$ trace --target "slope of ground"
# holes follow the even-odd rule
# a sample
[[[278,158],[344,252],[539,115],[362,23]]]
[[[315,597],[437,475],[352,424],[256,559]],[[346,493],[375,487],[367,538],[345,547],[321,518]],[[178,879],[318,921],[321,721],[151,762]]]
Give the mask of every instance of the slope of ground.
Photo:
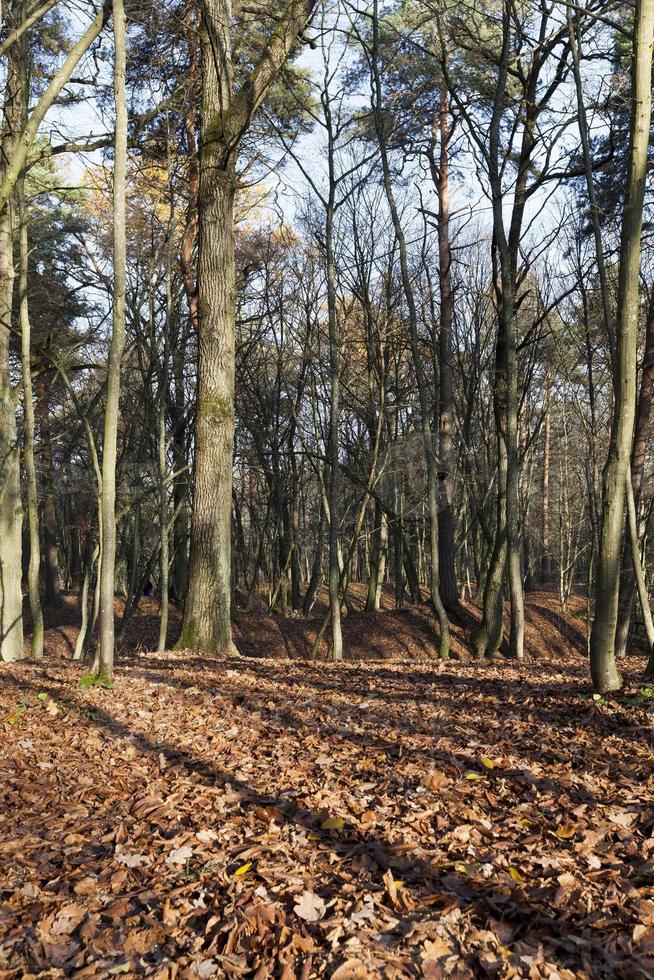
[[[565,656],[543,644],[541,663],[368,661],[341,665],[243,657],[217,662],[189,653],[135,654],[121,662],[114,691],[79,688],[80,667],[62,659],[3,666],[0,684],[0,782],[3,798],[0,811],[0,974],[3,978],[112,976],[301,978],[490,977],[654,977],[654,826],[651,700],[645,695],[605,703],[592,699],[583,658],[569,647]]]
[[[342,619],[345,658],[351,660],[411,658],[417,660],[431,660],[438,652],[438,625],[428,605],[409,605],[399,610],[395,610],[390,588],[384,593],[381,613],[362,612],[366,591],[363,585],[356,583],[350,586],[354,613]],[[325,597],[321,596],[309,619],[298,615],[283,616],[269,613],[263,601],[256,601],[247,610],[237,603],[234,613],[234,636],[241,652],[250,657],[287,657],[305,659],[309,656],[326,608]],[[539,660],[545,655],[564,660],[572,653],[584,654],[586,647],[585,600],[577,596],[571,597],[565,615],[561,612],[558,596],[552,592],[543,590],[527,594],[526,603],[525,650],[528,658]],[[51,655],[70,657],[74,653],[79,621],[76,595],[65,595],[59,607],[45,609],[45,652]],[[158,600],[142,597],[127,630],[126,651],[156,649],[159,628]],[[451,648],[453,656],[466,660],[469,656],[471,627],[479,616],[479,609],[470,602],[466,609],[471,621],[465,625],[451,623]],[[172,647],[179,633],[181,614],[175,606],[171,606],[168,645]],[[123,599],[116,598],[117,631],[123,611]],[[25,650],[29,654],[29,629],[26,629]],[[323,639],[320,655],[327,653],[327,641]],[[29,624],[29,614],[26,608],[24,617]]]

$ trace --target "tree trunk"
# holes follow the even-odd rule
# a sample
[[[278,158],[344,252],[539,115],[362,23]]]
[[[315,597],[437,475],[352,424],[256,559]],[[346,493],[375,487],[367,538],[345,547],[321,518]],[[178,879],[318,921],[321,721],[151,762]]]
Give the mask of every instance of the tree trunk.
[[[544,422],[543,459],[542,484],[542,513],[541,542],[542,552],[541,557],[540,578],[542,583],[549,582],[551,574],[550,549],[549,491],[550,473],[551,425],[551,387],[548,383],[546,394],[546,402]]]
[[[380,612],[381,604],[381,598],[386,566],[388,547],[388,518],[379,501],[375,499],[373,539],[372,553],[370,563],[370,573],[366,606],[366,611]]]
[[[113,254],[114,276],[112,333],[108,361],[102,464],[102,546],[100,572],[100,636],[95,671],[100,678],[110,683],[113,677],[114,649],[114,605],[116,538],[116,515],[115,511],[117,443],[121,371],[121,363],[125,340],[126,242],[126,164],[128,124],[125,87],[126,75],[126,24],[123,0],[113,0],[113,26],[115,49],[114,61],[115,145],[113,184]]]
[[[473,637],[472,647],[475,656],[493,656],[500,648],[503,641],[503,614],[504,584],[507,555],[507,519],[506,496],[507,466],[506,431],[506,403],[505,336],[500,320],[497,333],[493,393],[493,403],[497,440],[498,478],[497,513],[494,544],[489,570],[484,583],[482,621],[479,628]]]
[[[184,395],[184,367],[183,352],[175,348],[172,352],[172,365],[175,382],[175,400],[172,442],[174,477],[172,490],[174,519],[172,532],[173,544],[172,579],[172,595],[177,603],[184,603],[187,589],[188,573],[188,550],[189,526],[187,452],[186,454]]]
[[[34,440],[35,424],[31,372],[31,334],[28,303],[28,262],[29,258],[27,213],[24,200],[24,188],[21,183],[19,190],[20,252],[20,280],[19,291],[24,414],[24,453],[30,550],[29,554],[28,587],[32,626],[31,651],[33,657],[40,657],[43,653],[44,626],[39,591],[40,559],[40,538],[38,512],[38,497],[34,451]]]
[[[23,659],[22,579],[22,510],[20,488],[20,456],[16,425],[15,406],[10,377],[10,341],[14,276],[12,219],[9,205],[6,200],[0,211],[0,660],[12,661]],[[0,172],[5,172],[15,152],[18,139],[21,113],[20,47],[14,44],[9,50],[5,86],[0,154]]]
[[[327,209],[325,235],[327,251],[327,286],[330,368],[329,449],[329,558],[328,580],[331,621],[331,658],[340,661],[343,657],[341,617],[339,551],[340,485],[340,465],[338,455],[338,441],[340,410],[340,360],[336,305],[336,295],[333,247],[333,190],[335,186],[333,172],[333,152],[329,154],[330,174],[330,198]]]
[[[654,24],[654,0],[637,0],[632,73],[633,95],[628,169],[621,237],[616,330],[617,351],[615,405],[608,458],[604,474],[603,501],[600,544],[596,582],[596,605],[591,637],[591,673],[594,686],[599,693],[617,690],[623,685],[615,661],[615,654],[620,564],[624,522],[624,501],[635,416],[637,333],[639,294],[640,244],[651,118],[651,83]]]
[[[38,401],[40,444],[39,448],[43,503],[44,571],[46,605],[56,605],[60,604],[60,587],[59,556],[57,536],[56,507],[54,488],[54,472],[50,415],[49,387],[51,378],[43,365],[36,382]]]
[[[640,504],[652,400],[654,396],[654,298],[650,303],[646,325],[645,348],[636,415],[635,433],[631,456],[631,478],[636,515]],[[633,603],[636,589],[636,578],[634,566],[630,556],[630,549],[625,548],[623,555],[616,640],[616,655],[618,659],[626,654]]]
[[[198,385],[195,436],[196,444],[189,577],[183,623],[177,647],[198,649],[217,654],[235,653],[231,628],[231,523],[234,426],[235,342],[235,281],[233,227],[235,172],[233,151],[229,151],[218,135],[213,134],[215,116],[227,108],[231,92],[231,9],[219,0],[210,0],[206,3],[202,31],[202,66],[203,70],[199,201],[198,318],[199,341]],[[215,43],[221,46],[221,60],[216,62]]]
[[[439,112],[439,162],[437,176],[437,185],[439,206],[437,220],[439,263],[440,312],[438,353],[439,369],[439,469],[440,508],[438,514],[440,590],[443,603],[448,612],[456,614],[460,608],[455,562],[454,478],[455,458],[453,437],[454,415],[454,392],[452,358],[452,335],[453,301],[451,281],[451,252],[449,234],[450,215],[449,206],[449,146],[452,135],[446,86],[441,85]]]
[[[168,144],[169,202],[170,208],[167,233],[168,237],[165,274],[166,298],[162,362],[159,374],[158,411],[158,431],[157,436],[158,450],[159,506],[160,560],[160,625],[157,649],[161,651],[166,649],[167,633],[169,617],[169,544],[170,538],[168,518],[168,489],[166,480],[167,452],[168,445],[166,427],[167,404],[169,387],[169,356],[171,327],[173,311],[172,282],[172,239],[174,223],[174,200],[171,167],[172,168],[170,140]]]
[[[316,544],[316,548],[309,581],[303,602],[302,610],[304,616],[308,616],[315,602],[316,594],[321,582],[322,577],[323,555],[326,525],[327,525],[327,518],[325,509],[321,504],[320,509],[318,530]]]
[[[446,611],[441,598],[440,581],[438,531],[438,481],[437,462],[430,422],[431,412],[423,363],[418,336],[418,319],[409,266],[405,237],[395,199],[387,150],[378,50],[379,33],[378,4],[375,0],[373,16],[373,47],[371,65],[373,74],[374,116],[377,136],[379,144],[384,188],[398,246],[402,286],[409,313],[410,344],[420,404],[422,438],[427,474],[427,492],[430,523],[430,555],[431,563],[430,588],[432,605],[439,621],[440,633],[439,655],[441,659],[449,658],[449,625]]]

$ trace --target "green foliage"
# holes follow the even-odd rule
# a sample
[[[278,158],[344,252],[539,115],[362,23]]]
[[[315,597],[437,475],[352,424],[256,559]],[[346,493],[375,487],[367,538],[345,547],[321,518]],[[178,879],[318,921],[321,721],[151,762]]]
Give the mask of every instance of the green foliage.
[[[113,684],[110,678],[105,672],[101,672],[97,675],[90,671],[81,676],[78,683],[80,688],[87,689],[94,687],[101,687],[108,690],[113,690]]]
[[[623,699],[623,703],[630,706],[637,707],[643,705],[654,697],[654,686],[648,685],[641,688],[631,697],[626,697]]]

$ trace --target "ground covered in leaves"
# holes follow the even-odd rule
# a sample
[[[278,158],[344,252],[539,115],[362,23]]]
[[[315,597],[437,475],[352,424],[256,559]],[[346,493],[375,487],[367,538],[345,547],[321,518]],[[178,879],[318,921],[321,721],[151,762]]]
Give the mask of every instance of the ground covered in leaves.
[[[583,657],[570,649],[565,668],[545,650],[539,663],[386,660],[336,664],[243,657],[217,662],[189,653],[135,653],[120,664],[114,690],[79,687],[80,666],[62,658],[2,667],[0,682],[0,868],[0,977],[100,976],[305,978],[430,977],[654,977],[654,823],[651,698],[633,682],[629,695],[606,703],[592,699]],[[636,656],[628,669],[635,678],[641,663]]]

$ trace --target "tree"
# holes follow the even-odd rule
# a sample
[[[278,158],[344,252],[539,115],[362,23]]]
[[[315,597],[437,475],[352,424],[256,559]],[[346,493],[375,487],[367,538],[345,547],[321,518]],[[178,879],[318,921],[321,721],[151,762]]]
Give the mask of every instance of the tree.
[[[269,39],[256,65],[235,93],[230,0],[204,0],[202,29],[202,88],[200,178],[198,205],[199,233],[198,300],[199,353],[193,512],[192,516],[188,588],[179,645],[220,653],[234,652],[231,629],[231,525],[234,416],[235,331],[234,200],[237,185],[236,166],[239,148],[253,117],[286,62],[312,12],[315,0],[292,0]]]
[[[9,203],[41,124],[83,56],[102,30],[109,13],[107,3],[102,7],[84,33],[71,48],[63,63],[56,71],[31,112],[24,117],[21,104],[20,36],[49,11],[51,5],[45,4],[36,11],[38,18],[23,16],[23,0],[15,0],[5,9],[11,31],[5,43],[11,41],[7,49],[7,71],[3,107],[3,125],[0,140],[0,504],[0,660],[15,660],[23,657],[22,599],[21,588],[21,552],[22,507],[20,498],[19,457],[15,413],[15,397],[10,378],[10,342],[13,300],[13,226]]]
[[[420,418],[427,475],[427,489],[430,537],[430,587],[431,601],[438,618],[440,630],[439,654],[442,659],[449,658],[449,625],[446,611],[441,598],[440,586],[438,532],[438,470],[431,425],[430,398],[418,340],[418,316],[409,267],[406,240],[393,190],[385,128],[383,99],[379,61],[379,24],[377,0],[373,9],[372,41],[368,54],[371,73],[371,94],[372,108],[379,146],[384,187],[398,245],[402,285],[408,309],[411,348],[420,404]]]
[[[100,639],[94,670],[103,681],[112,683],[114,655],[114,609],[116,541],[116,461],[121,369],[121,362],[125,340],[126,248],[126,175],[128,123],[125,85],[127,48],[125,11],[123,0],[113,0],[115,133],[113,184],[113,273],[112,328],[107,371],[107,383],[102,454],[101,518],[100,592]]]
[[[623,683],[615,661],[615,644],[618,613],[619,579],[624,520],[624,503],[633,435],[636,393],[636,366],[641,238],[652,103],[651,82],[654,35],[654,0],[637,0],[632,59],[632,103],[627,176],[621,234],[616,329],[615,405],[607,462],[604,473],[600,546],[598,558],[595,613],[591,636],[591,674],[595,688],[600,693],[619,689]]]

